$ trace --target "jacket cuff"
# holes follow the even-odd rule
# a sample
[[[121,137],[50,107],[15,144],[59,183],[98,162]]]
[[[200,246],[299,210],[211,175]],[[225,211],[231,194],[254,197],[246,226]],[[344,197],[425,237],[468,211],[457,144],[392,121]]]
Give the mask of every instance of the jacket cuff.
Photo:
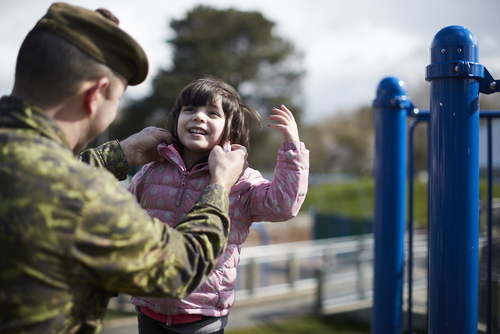
[[[303,150],[305,149],[305,145],[303,142],[295,141],[291,141],[289,142],[284,142],[282,146],[282,150],[284,151],[289,150]]]
[[[79,159],[80,160],[92,166],[97,167],[105,168],[112,173],[113,173],[116,178],[121,181],[126,179],[127,175],[130,171],[130,167],[123,151],[117,139],[103,144],[93,149],[87,149],[80,154]]]

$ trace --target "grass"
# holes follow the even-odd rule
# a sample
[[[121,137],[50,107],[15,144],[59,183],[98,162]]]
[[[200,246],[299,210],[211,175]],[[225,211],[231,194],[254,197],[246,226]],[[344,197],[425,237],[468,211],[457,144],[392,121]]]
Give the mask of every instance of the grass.
[[[370,324],[359,320],[355,320],[347,318],[343,315],[332,315],[323,317],[319,317],[312,315],[307,315],[295,318],[294,318],[278,323],[264,324],[253,327],[241,329],[226,329],[224,334],[280,334],[284,333],[291,334],[311,334],[322,333],[349,334],[370,334]],[[424,334],[426,331],[418,330],[414,330],[415,333],[420,334]]]
[[[278,323],[263,324],[258,326],[241,329],[226,329],[224,334],[275,334],[279,333],[296,334],[333,333],[338,334],[370,334],[370,325],[359,321],[342,319],[337,316],[321,317],[316,317],[312,315],[303,316],[294,318]]]
[[[351,183],[328,184],[316,185],[310,185],[308,191],[305,201],[302,207],[303,210],[308,210],[312,208],[317,211],[323,213],[337,212],[355,218],[364,218],[363,213],[373,216],[373,198],[374,184],[373,179],[367,178],[355,180]]]
[[[369,219],[373,219],[374,200],[374,178],[360,178],[348,183],[314,185],[310,185],[306,198],[301,210],[306,211],[312,209],[321,213],[338,213],[356,220],[365,218]],[[414,222],[416,228],[423,228],[427,227],[427,221],[428,209],[427,198],[428,184],[415,179],[414,184]],[[481,179],[479,185],[479,199],[486,202],[487,194],[487,184],[485,180]],[[493,189],[493,198],[500,198],[500,184],[494,184]],[[406,199],[408,201],[408,193]],[[408,211],[408,204],[406,206]]]
[[[135,317],[138,315],[134,312],[129,312],[112,309],[107,309],[103,322],[105,322],[103,323],[110,321],[118,319],[121,319]]]

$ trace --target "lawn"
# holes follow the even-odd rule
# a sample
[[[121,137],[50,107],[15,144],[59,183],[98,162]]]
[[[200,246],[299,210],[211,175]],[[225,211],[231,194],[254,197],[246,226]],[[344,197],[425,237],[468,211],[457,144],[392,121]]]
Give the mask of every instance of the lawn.
[[[284,333],[289,334],[314,334],[318,333],[353,334],[370,334],[370,324],[359,320],[347,319],[342,315],[333,315],[322,317],[317,317],[313,315],[307,315],[294,318],[281,322],[268,324],[242,329],[230,329],[224,330],[225,334],[280,334]],[[424,331],[415,330],[415,333],[420,334],[426,333]]]
[[[350,182],[334,184],[330,184],[310,185],[308,191],[306,198],[301,210],[303,211],[314,210],[321,213],[337,213],[354,220],[366,219],[367,220],[373,220],[374,200],[374,179],[366,177],[355,179]],[[415,228],[425,228],[427,224],[428,205],[427,204],[427,183],[415,179],[414,184],[414,218]],[[487,182],[481,178],[480,183],[480,200],[485,203],[487,196]],[[495,184],[493,188],[493,198],[500,198],[500,184]]]
[[[225,334],[280,334],[284,333],[291,334],[305,334],[324,333],[347,334],[370,334],[370,328],[369,324],[358,322],[360,321],[346,320],[334,319],[330,317],[316,317],[312,315],[307,315],[300,317],[294,318],[281,322],[261,325],[259,326],[241,329],[229,329],[225,330]]]
[[[130,312],[113,309],[108,308],[105,315],[103,322],[108,322],[110,321],[119,319],[136,317],[138,315],[134,312]]]

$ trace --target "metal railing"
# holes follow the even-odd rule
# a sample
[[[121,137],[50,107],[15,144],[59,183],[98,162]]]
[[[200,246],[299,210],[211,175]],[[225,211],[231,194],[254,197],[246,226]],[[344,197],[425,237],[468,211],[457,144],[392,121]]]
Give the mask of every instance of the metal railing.
[[[362,235],[251,247],[243,248],[240,262],[237,268],[238,272],[237,278],[236,295],[237,300],[241,300],[289,294],[294,291],[311,290],[316,290],[318,313],[322,314],[330,312],[334,309],[362,301],[371,301],[373,292],[372,286],[373,270],[373,234]],[[414,259],[425,259],[414,263],[417,269],[413,278],[415,289],[427,281],[427,234],[423,231],[417,231],[415,236],[414,251]]]
[[[316,313],[327,314],[345,310],[352,310],[371,307],[373,295],[373,234],[363,235],[251,247],[243,248],[237,276],[236,297],[238,301],[290,295],[292,292],[308,291],[316,294]],[[413,267],[412,276],[406,275],[403,284],[404,290],[402,308],[409,313],[426,315],[428,307],[428,247],[427,232],[423,230],[415,230],[413,234],[413,247],[409,247],[409,232],[405,237],[405,268]],[[500,276],[494,275],[491,293],[494,297],[491,307],[492,318],[491,327],[496,330],[500,324]],[[487,307],[487,293],[485,289],[479,296],[479,329],[486,329]],[[487,232],[480,233],[478,243],[480,252],[489,245]],[[479,278],[485,281],[485,274]]]

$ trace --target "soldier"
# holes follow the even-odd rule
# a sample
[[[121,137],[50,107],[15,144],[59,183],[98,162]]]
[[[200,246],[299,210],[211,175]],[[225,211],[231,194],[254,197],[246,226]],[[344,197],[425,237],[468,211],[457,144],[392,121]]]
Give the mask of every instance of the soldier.
[[[193,291],[213,269],[214,261],[224,249],[228,235],[228,192],[242,172],[246,153],[245,148],[233,147],[233,152],[225,153],[218,147],[210,154],[209,163],[212,180],[183,221],[173,229],[148,215],[117,180],[125,177],[131,164],[142,164],[156,159],[156,146],[160,140],[169,140],[169,134],[159,129],[149,128],[121,142],[113,141],[82,153],[79,160],[74,156],[109,125],[116,115],[118,101],[127,86],[139,84],[146,78],[148,70],[147,58],[139,45],[118,27],[116,18],[106,10],[91,11],[56,2],[28,35],[19,50],[14,88],[11,95],[0,98],[0,333],[93,333],[99,331],[109,298],[119,292],[142,296],[183,297]]]

